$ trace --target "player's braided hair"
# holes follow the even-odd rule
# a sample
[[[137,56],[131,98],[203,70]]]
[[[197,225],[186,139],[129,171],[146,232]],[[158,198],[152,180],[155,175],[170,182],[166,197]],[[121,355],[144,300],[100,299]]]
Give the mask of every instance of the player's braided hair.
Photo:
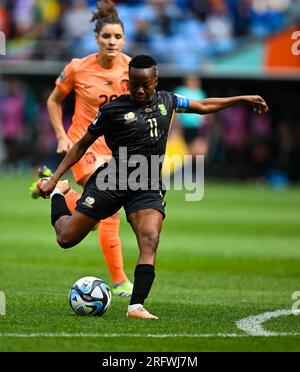
[[[123,33],[124,31],[124,27],[123,23],[120,19],[115,5],[112,0],[102,0],[97,2],[96,6],[98,10],[97,12],[93,12],[93,15],[90,21],[95,23],[95,27],[94,32],[98,34],[106,24],[118,24],[122,27]]]
[[[133,67],[134,68],[150,68],[154,66],[156,67],[157,66],[157,62],[151,56],[145,55],[136,55],[129,63],[129,68]]]

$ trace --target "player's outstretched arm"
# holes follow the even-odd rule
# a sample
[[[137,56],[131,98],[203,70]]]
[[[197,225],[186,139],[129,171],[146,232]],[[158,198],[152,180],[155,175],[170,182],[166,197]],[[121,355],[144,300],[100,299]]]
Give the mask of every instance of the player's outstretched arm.
[[[57,153],[64,156],[71,149],[73,145],[72,141],[68,137],[64,128],[63,123],[62,101],[67,97],[56,87],[52,92],[49,97],[47,101],[47,107],[52,128],[56,136],[58,142],[57,147]]]
[[[245,103],[251,105],[255,113],[261,114],[268,111],[268,107],[267,104],[263,98],[257,95],[250,95],[248,96],[239,96],[224,98],[210,98],[203,100],[198,101],[192,100],[190,102],[190,107],[185,112],[189,113],[208,114],[216,112],[224,109],[231,106],[241,103]]]
[[[97,137],[88,132],[78,141],[74,145],[64,158],[60,164],[57,169],[47,182],[43,183],[40,188],[40,192],[42,197],[48,197],[54,189],[56,185],[59,180],[66,172],[68,170],[76,163],[80,160],[87,150],[95,141]]]

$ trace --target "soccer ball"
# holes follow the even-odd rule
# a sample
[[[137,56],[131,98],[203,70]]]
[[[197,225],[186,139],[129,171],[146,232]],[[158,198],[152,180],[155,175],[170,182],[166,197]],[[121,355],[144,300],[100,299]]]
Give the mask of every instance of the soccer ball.
[[[84,316],[89,315],[93,315],[101,316],[107,311],[111,304],[111,300],[112,296],[111,291],[107,284],[102,280],[95,277],[90,276],[88,277],[84,277],[75,282],[70,290],[69,297],[69,302],[73,310],[76,314]]]

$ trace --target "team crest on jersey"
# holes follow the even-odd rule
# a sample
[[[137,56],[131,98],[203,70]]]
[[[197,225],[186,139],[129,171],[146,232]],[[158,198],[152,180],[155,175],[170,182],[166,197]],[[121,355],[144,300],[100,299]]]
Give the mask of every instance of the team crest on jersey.
[[[124,117],[125,123],[128,124],[132,122],[137,120],[136,116],[134,112],[130,112],[124,115]]]
[[[81,203],[87,207],[92,208],[94,203],[95,203],[95,199],[91,197],[87,197],[83,203]]]
[[[166,108],[164,104],[162,104],[158,105],[158,106],[162,115],[164,116],[168,115],[166,114],[168,113]]]

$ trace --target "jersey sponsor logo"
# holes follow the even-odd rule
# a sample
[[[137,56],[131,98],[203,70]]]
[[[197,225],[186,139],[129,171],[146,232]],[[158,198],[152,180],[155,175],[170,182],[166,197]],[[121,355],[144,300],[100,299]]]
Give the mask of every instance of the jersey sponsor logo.
[[[136,116],[134,112],[130,112],[124,115],[125,124],[128,124],[137,120]]]
[[[146,113],[150,113],[154,111],[149,107],[146,107],[145,110]]]
[[[93,208],[93,204],[95,203],[95,199],[92,197],[87,197],[83,203],[82,204],[87,207],[92,208]]]
[[[166,108],[164,104],[159,104],[158,106],[162,115],[164,116],[168,115],[166,114],[168,113]]]

